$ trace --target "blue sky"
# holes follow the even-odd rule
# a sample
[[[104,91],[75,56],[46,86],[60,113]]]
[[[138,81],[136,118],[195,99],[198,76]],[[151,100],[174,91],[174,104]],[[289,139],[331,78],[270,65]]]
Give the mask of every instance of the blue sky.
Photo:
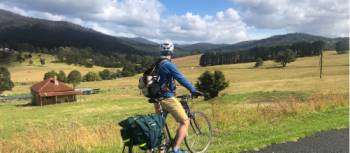
[[[215,14],[216,12],[224,10],[230,8],[234,8],[238,6],[233,3],[225,0],[161,0],[161,1],[166,7],[166,9],[164,13],[164,16],[173,15],[179,15],[184,14],[187,12],[191,12],[195,14],[204,15],[208,15]]]
[[[279,34],[283,34],[299,32],[328,37],[340,37],[349,36],[349,4],[348,0],[305,0],[301,1],[297,0],[73,0],[69,1],[43,0],[0,0],[0,9],[3,9],[26,16],[57,21],[68,21],[104,33],[115,36],[134,37],[141,37],[159,42],[165,39],[169,39],[179,43],[192,43],[199,42],[222,43],[236,43],[242,41],[264,38]]]
[[[184,14],[188,12],[199,15],[203,16],[208,15],[212,15],[220,11],[225,10],[230,8],[239,9],[239,5],[236,3],[231,2],[227,0],[161,0],[161,1],[166,7],[164,13],[161,15],[166,16],[179,15]],[[266,28],[262,28],[258,29],[253,26],[247,29],[247,31],[249,38],[254,39],[259,39],[274,35],[287,33],[287,30],[283,28],[276,28],[272,29]]]

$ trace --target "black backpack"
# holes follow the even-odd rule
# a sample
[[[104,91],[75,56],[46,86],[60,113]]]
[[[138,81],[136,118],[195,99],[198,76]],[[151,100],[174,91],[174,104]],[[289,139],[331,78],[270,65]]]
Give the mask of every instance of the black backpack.
[[[161,144],[162,136],[162,129],[164,128],[165,122],[164,118],[159,114],[151,114],[149,115],[139,115],[131,117],[128,118],[118,123],[122,127],[121,131],[121,135],[124,143],[124,147],[123,151],[124,153],[125,146],[129,146],[129,151],[133,146],[137,145],[138,146],[143,150],[148,150],[156,147],[160,145]]]
[[[138,87],[141,91],[143,95],[151,99],[160,97],[161,93],[161,89],[159,83],[159,68],[165,61],[169,61],[169,59],[165,58],[158,60],[152,67],[144,72],[143,76],[139,78],[139,83]]]

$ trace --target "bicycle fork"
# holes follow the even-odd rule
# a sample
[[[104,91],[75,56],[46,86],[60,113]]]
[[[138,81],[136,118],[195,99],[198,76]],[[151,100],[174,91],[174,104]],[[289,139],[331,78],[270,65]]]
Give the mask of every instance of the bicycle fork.
[[[193,119],[190,120],[190,124],[192,128],[195,133],[195,134],[200,135],[198,134],[202,134],[202,133],[199,127],[193,114],[191,114],[191,118]]]

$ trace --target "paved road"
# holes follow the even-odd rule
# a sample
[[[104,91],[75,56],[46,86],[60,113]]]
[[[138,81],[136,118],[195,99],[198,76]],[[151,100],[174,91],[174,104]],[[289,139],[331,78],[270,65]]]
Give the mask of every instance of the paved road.
[[[311,136],[300,139],[296,142],[289,142],[281,144],[275,144],[262,149],[258,151],[253,151],[241,152],[244,153],[349,153],[349,128],[345,128],[347,129],[333,130],[329,130],[331,131],[317,133]]]

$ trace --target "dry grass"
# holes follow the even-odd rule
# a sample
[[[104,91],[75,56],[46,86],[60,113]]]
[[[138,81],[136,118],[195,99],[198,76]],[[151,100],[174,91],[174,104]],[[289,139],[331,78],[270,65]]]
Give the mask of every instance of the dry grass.
[[[248,63],[228,65],[223,65],[207,67],[198,67],[199,59],[199,55],[180,58],[174,60],[177,65],[186,76],[190,80],[194,83],[200,74],[206,70],[219,70],[223,71],[227,79],[230,80],[230,87],[225,90],[224,93],[232,94],[259,91],[272,91],[276,90],[287,91],[313,91],[321,93],[326,92],[330,92],[335,90],[339,91],[348,92],[348,86],[344,85],[349,83],[348,73],[349,75],[349,59],[348,54],[338,55],[334,52],[326,52],[324,56],[324,75],[323,79],[319,79],[319,57],[310,57],[300,58],[295,62],[291,63],[285,68],[276,68],[278,64],[267,60],[262,68],[254,69],[253,67],[254,63]],[[17,65],[9,67],[12,74],[12,78],[16,85],[12,91],[7,91],[3,94],[14,94],[27,93],[31,85],[41,80],[42,80],[44,73],[51,70],[63,70],[67,73],[76,68],[84,74],[89,71],[93,71],[97,72],[104,68],[98,67],[88,68],[76,66],[70,66],[60,63],[49,63],[45,66],[27,66],[25,63],[20,66]],[[138,81],[137,76],[124,78],[121,79],[95,82],[85,82],[81,83],[80,87],[92,87],[115,90],[121,89],[119,90],[130,89],[125,95],[139,95],[136,85]],[[180,87],[179,89],[184,91],[184,88]]]
[[[333,108],[340,107],[349,106],[348,100],[349,96],[348,94],[338,93],[332,93],[328,94],[316,94],[304,100],[294,97],[290,97],[282,99],[274,100],[266,102],[255,102],[245,103],[238,105],[229,106],[220,104],[220,101],[216,101],[212,104],[211,109],[212,118],[219,124],[227,126],[232,125],[244,127],[255,123],[260,121],[273,122],[285,116],[291,116],[307,112],[316,112],[323,111],[329,108]]]
[[[220,98],[210,103],[201,102],[193,105],[194,110],[199,110],[209,114],[214,126],[215,135],[218,139],[225,136],[230,129],[244,129],[258,122],[277,122],[285,117],[311,112],[319,112],[335,107],[348,107],[349,66],[348,55],[338,55],[333,52],[327,52],[325,56],[324,79],[318,79],[318,57],[299,58],[296,62],[290,64],[285,68],[276,68],[277,64],[271,61],[265,61],[263,68],[253,69],[253,63],[214,66],[202,68],[198,66],[199,55],[176,59],[175,62],[180,69],[191,81],[195,82],[197,77],[206,70],[220,70],[224,72],[226,77],[230,82],[230,87],[224,90],[222,94],[233,95],[247,93],[273,91],[295,91],[312,95],[306,99],[302,99],[291,96],[282,98],[257,100],[248,100],[238,104],[220,102]],[[100,94],[89,96],[80,96],[77,104],[62,104],[54,106],[47,106],[42,108],[34,107],[18,107],[8,104],[0,105],[0,132],[7,132],[6,136],[0,137],[0,152],[83,152],[94,151],[94,147],[105,146],[113,146],[121,147],[118,127],[114,124],[115,120],[120,120],[136,113],[148,113],[153,108],[141,97],[137,88],[138,76],[118,79],[94,82],[83,82],[78,87],[90,87],[103,89]],[[30,85],[42,79],[44,73],[51,70],[64,70],[67,74],[70,70],[77,69],[84,73],[91,71],[101,71],[102,67],[87,68],[59,63],[51,63],[49,59],[46,66],[29,66],[25,64],[9,66],[16,86],[13,90],[4,94],[13,94],[28,93]],[[231,145],[229,137],[221,142],[214,142],[213,148],[218,149],[228,147],[222,144]],[[179,94],[187,92],[183,87],[179,87]],[[177,125],[170,121],[173,130]],[[9,116],[1,116],[5,113]],[[16,128],[19,124],[22,128]],[[15,127],[15,130],[8,130]]]
[[[210,103],[201,103],[195,104],[192,106],[195,110],[199,109],[209,115],[214,126],[214,137],[221,137],[229,129],[243,129],[253,125],[258,122],[276,122],[280,120],[284,117],[288,117],[293,116],[307,112],[319,112],[331,108],[348,106],[348,94],[317,94],[303,100],[295,97],[289,97],[281,99],[271,99],[271,101],[253,101],[236,105],[228,104],[222,104],[219,99],[215,100]],[[6,153],[9,152],[43,152],[47,153],[60,152],[91,152],[95,147],[104,146],[113,146],[119,150],[122,144],[120,140],[119,128],[116,124],[110,123],[106,123],[91,127],[82,125],[79,121],[75,121],[68,124],[55,124],[44,127],[29,127],[22,133],[16,134],[11,137],[16,138],[9,141],[0,139],[0,152]],[[172,118],[169,118],[168,122],[171,129],[176,129],[177,125]],[[91,113],[94,113],[86,109],[82,112]],[[206,105],[206,107],[201,107],[202,104]]]
[[[349,84],[349,55],[339,55],[332,51],[330,51],[325,53],[324,58],[324,68],[323,79],[319,79],[319,56],[312,57],[298,58],[296,62],[288,64],[286,68],[279,68],[279,64],[269,61],[265,61],[263,67],[257,69],[253,68],[254,63],[249,63],[203,67],[198,67],[198,56],[192,57],[186,57],[183,59],[176,59],[174,63],[177,63],[184,74],[194,83],[199,75],[206,70],[220,70],[224,72],[225,76],[230,82],[230,87],[225,90],[224,93],[232,94],[259,91],[272,91],[276,90],[283,91],[312,91],[321,93],[339,91],[346,93],[349,91],[347,84]]]
[[[21,138],[21,139],[10,141],[0,141],[0,152],[7,153],[36,152],[40,152],[51,153],[63,151],[64,152],[89,152],[93,148],[97,146],[110,145],[120,144],[120,140],[119,127],[115,124],[107,124],[92,128],[88,128],[84,126],[77,122],[73,122],[67,126],[58,127],[56,126],[48,129],[36,128],[30,128],[23,132],[25,133],[14,137]]]

